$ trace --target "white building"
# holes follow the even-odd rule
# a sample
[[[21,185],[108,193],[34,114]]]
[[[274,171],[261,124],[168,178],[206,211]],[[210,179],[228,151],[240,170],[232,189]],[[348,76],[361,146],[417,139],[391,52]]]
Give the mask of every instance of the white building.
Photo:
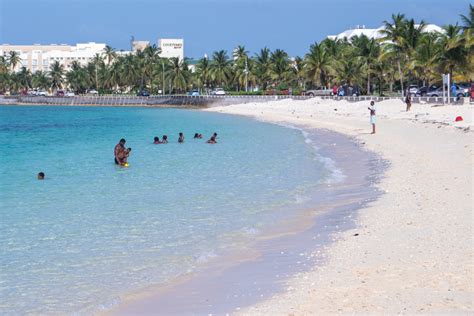
[[[48,71],[51,64],[55,61],[57,61],[64,66],[66,70],[70,68],[72,62],[77,61],[82,65],[86,65],[97,54],[101,54],[107,44],[100,44],[91,42],[89,43],[80,43],[73,46],[65,44],[56,45],[58,44],[42,45],[38,44],[30,45],[14,45],[4,44],[0,45],[0,55],[8,55],[10,51],[14,51],[18,53],[21,59],[20,63],[16,66],[14,70],[17,71],[24,67],[28,68],[33,73],[39,70]]]
[[[185,59],[184,58],[184,40],[182,39],[159,39],[158,42],[158,46],[161,50],[161,52],[160,57],[169,58],[178,58],[181,60]]]
[[[337,35],[332,35],[326,36],[330,39],[335,40],[341,40],[346,39],[350,40],[352,37],[357,36],[366,35],[370,39],[379,39],[383,37],[381,31],[384,30],[384,26],[374,29],[366,28],[364,24],[361,26],[359,25],[354,28],[347,30]],[[442,33],[444,32],[442,28],[434,24],[427,24],[423,31],[424,32],[437,32]],[[420,25],[415,25],[416,28]]]
[[[0,55],[9,55],[10,51],[14,51],[18,53],[21,60],[16,66],[14,71],[18,71],[24,66],[33,73],[40,70],[46,72],[50,70],[50,66],[56,61],[63,65],[65,70],[69,70],[73,61],[77,61],[83,66],[88,64],[97,54],[105,59],[104,52],[106,44],[102,43],[88,42],[90,43],[79,43],[75,45],[59,44],[55,44],[43,45],[39,44],[29,45],[20,45],[0,44]],[[167,58],[176,57],[183,61],[184,57],[184,39],[159,39],[158,46],[162,52],[159,56]],[[124,51],[116,52],[120,55],[132,54],[138,50],[142,50],[151,43],[147,41],[134,41],[132,44],[132,51]]]

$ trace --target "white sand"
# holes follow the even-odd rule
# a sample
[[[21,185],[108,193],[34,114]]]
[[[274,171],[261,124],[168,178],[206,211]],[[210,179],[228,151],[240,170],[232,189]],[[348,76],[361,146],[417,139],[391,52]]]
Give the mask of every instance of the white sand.
[[[377,135],[370,135],[368,101],[355,103],[329,100],[313,99],[305,101],[288,100],[211,108],[210,111],[252,116],[265,121],[296,123],[308,126],[329,129],[356,137],[368,149],[376,152],[391,163],[379,188],[387,193],[360,212],[357,228],[334,236],[335,242],[328,250],[326,264],[296,276],[287,283],[288,291],[240,312],[249,315],[300,315],[338,313],[350,314],[381,313],[427,313],[474,314],[474,285],[473,180],[473,106],[466,104],[462,106],[449,106],[413,105],[411,113],[404,112],[405,105],[401,101],[393,100],[377,103]],[[453,122],[457,115],[463,116],[464,122]]]

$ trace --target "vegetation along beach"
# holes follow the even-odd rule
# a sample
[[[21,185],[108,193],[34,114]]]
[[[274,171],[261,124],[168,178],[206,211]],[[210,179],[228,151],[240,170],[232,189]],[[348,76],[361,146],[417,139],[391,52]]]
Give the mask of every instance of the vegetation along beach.
[[[0,308],[0,315],[312,315],[421,314],[474,315],[473,143],[474,115],[474,5],[462,0],[379,3],[371,1],[259,1],[142,1],[132,4],[129,0],[77,2],[50,0],[55,15],[31,0],[5,0],[0,6],[1,25],[16,25],[0,30],[0,57]]]

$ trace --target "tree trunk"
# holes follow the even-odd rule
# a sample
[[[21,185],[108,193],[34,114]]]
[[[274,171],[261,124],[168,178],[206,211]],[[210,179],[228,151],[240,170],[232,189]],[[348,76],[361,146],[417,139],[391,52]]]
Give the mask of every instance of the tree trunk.
[[[401,89],[402,97],[404,97],[404,93],[403,78],[401,69],[401,65],[400,60],[397,60],[398,69],[399,73],[400,83],[401,85]]]

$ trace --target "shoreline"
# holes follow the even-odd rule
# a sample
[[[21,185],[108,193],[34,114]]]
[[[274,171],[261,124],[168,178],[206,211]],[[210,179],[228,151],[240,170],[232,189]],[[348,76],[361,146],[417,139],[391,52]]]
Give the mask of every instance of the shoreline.
[[[241,311],[243,315],[357,313],[472,313],[474,309],[473,255],[472,190],[473,167],[472,162],[472,123],[473,109],[472,105],[435,107],[424,105],[413,105],[411,113],[405,113],[402,101],[384,101],[378,103],[378,133],[370,136],[366,102],[351,103],[320,100],[293,102],[280,101],[263,104],[238,105],[209,109],[213,111],[248,116],[267,122],[298,124],[336,131],[355,138],[368,150],[376,153],[391,163],[385,178],[376,186],[386,194],[362,210],[355,229],[344,232],[328,250],[328,260],[324,266],[316,266],[309,272],[300,273],[287,282],[287,290]],[[465,121],[455,123],[454,118],[460,114]]]
[[[284,291],[283,282],[296,273],[308,270],[314,264],[321,264],[325,260],[324,249],[334,241],[333,236],[351,227],[359,209],[370,200],[377,198],[382,193],[373,191],[372,181],[384,166],[381,161],[373,166],[374,170],[350,170],[350,162],[342,158],[335,163],[343,165],[348,179],[339,183],[327,184],[327,188],[315,195],[311,201],[307,202],[301,212],[288,221],[271,224],[249,244],[246,248],[219,258],[191,275],[186,275],[170,284],[153,286],[141,292],[125,296],[122,303],[104,312],[105,315],[152,314],[158,310],[163,314],[223,314],[235,312],[246,306],[250,306],[276,293]],[[339,157],[333,147],[336,143],[340,145],[338,149],[352,153],[351,157],[360,157],[360,165],[378,158],[363,150],[350,138],[338,133],[309,129],[303,130],[298,126],[282,126],[286,128],[297,129],[303,133],[316,133],[316,140],[322,140],[318,146],[323,146],[323,156],[329,158],[327,154],[331,151],[330,159],[335,159]],[[275,268],[275,260],[281,267]],[[319,255],[312,255],[316,250]]]

